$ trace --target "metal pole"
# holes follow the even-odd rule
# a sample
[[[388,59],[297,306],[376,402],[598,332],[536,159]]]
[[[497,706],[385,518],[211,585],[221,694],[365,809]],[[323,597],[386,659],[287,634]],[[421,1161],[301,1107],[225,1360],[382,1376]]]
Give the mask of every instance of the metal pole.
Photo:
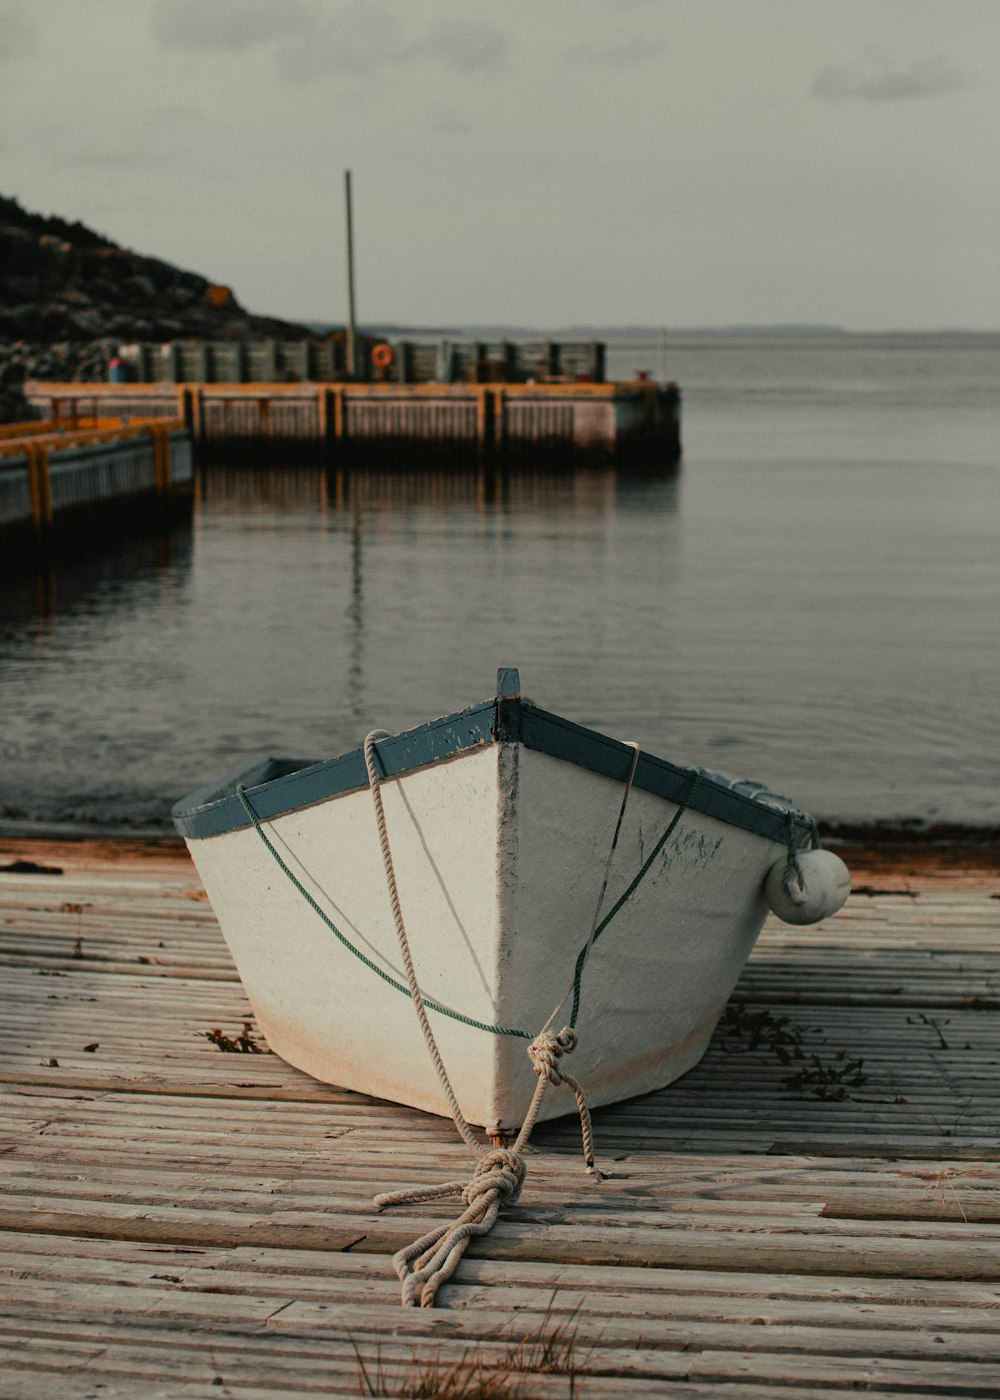
[[[353,236],[351,173],[348,169],[345,174],[347,246],[348,304],[348,322],[346,340],[346,366],[348,378],[353,379],[357,376],[356,330],[355,319]]]

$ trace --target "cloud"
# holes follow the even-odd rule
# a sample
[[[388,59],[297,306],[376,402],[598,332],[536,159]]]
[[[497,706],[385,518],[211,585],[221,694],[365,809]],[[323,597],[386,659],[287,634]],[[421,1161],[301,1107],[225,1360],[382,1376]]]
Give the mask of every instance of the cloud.
[[[248,0],[165,0],[154,11],[152,25],[154,35],[165,48],[191,52],[219,52],[240,53],[284,37],[295,37],[307,41],[318,27],[320,15],[316,5],[307,0]]]
[[[438,134],[447,135],[466,136],[474,129],[473,124],[468,118],[440,105],[435,104],[427,109],[427,120],[432,131]]]
[[[820,71],[811,87],[813,95],[830,102],[853,100],[884,102],[934,97],[957,91],[970,85],[973,79],[967,71],[951,64],[940,55],[913,59],[907,66],[898,65],[883,57],[869,56],[857,62],[827,66]]]
[[[366,77],[380,70],[399,69],[429,60],[457,74],[476,73],[501,68],[507,53],[506,37],[490,23],[456,16],[446,22],[435,20],[411,33],[403,22],[420,11],[377,3],[373,0],[357,0],[334,11],[324,13],[321,24],[309,35],[302,31],[284,36],[275,53],[280,71],[291,80],[306,80],[343,73]]]
[[[622,68],[633,66],[662,51],[665,46],[665,39],[651,39],[640,34],[631,38],[609,43],[582,42],[574,45],[567,50],[566,57],[570,62]]]
[[[506,36],[489,23],[456,16],[446,20],[432,21],[423,40],[413,47],[412,52],[427,53],[455,72],[476,72],[500,67],[506,58],[508,46]]]
[[[34,19],[30,16],[25,6],[16,0],[0,0],[0,64],[37,51],[37,30]]]
[[[409,46],[398,13],[374,0],[348,4],[317,17],[315,28],[302,26],[284,33],[275,53],[278,68],[283,76],[294,81],[308,80],[338,74],[369,76],[378,69],[395,66],[404,61]]]
[[[295,83],[338,74],[368,76],[378,71],[430,60],[455,73],[474,73],[499,68],[506,57],[507,39],[492,23],[458,15],[412,26],[417,9],[376,0],[353,0],[335,6],[308,0],[162,0],[153,17],[153,33],[164,48],[196,53],[226,52],[236,54],[269,47],[280,75]]]
[[[48,165],[49,174],[64,174],[68,171],[88,170],[111,175],[131,176],[149,172],[183,168],[193,149],[203,152],[218,123],[211,122],[200,108],[186,104],[161,104],[152,107],[123,130],[113,112],[101,113],[82,125],[78,125],[58,143],[58,154]]]

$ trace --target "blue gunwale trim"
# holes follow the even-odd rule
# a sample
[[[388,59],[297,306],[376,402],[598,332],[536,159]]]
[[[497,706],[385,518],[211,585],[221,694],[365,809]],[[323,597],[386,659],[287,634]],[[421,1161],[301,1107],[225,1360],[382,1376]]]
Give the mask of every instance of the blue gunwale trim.
[[[251,825],[235,789],[241,783],[247,790],[259,819],[263,821],[369,785],[362,747],[337,757],[306,765],[291,760],[267,759],[178,801],[171,813],[176,828],[185,838],[200,839]],[[377,742],[376,754],[384,777],[394,777],[468,750],[495,742],[495,699]]]
[[[596,773],[625,782],[634,752],[628,745],[523,701],[520,710],[517,739],[527,748],[559,758]],[[687,807],[700,812],[731,825],[738,826],[785,845],[789,839],[789,812],[792,818],[796,846],[812,842],[813,819],[790,804],[777,807],[736,790],[717,775],[705,773]],[[641,751],[632,785],[676,804],[682,801],[689,790],[692,771]],[[775,802],[785,802],[770,794]]]
[[[633,750],[621,742],[541,709],[521,696],[516,670],[503,670],[498,678],[498,692],[492,699],[378,742],[376,752],[384,777],[396,777],[482,746],[515,742],[609,778],[625,781]],[[251,826],[236,790],[239,784],[246,789],[259,820],[266,821],[368,785],[362,747],[337,757],[311,764],[288,759],[265,759],[181,799],[172,810],[173,823],[184,838],[198,840]],[[733,789],[725,780],[706,773],[699,784],[689,808],[783,844],[810,845],[813,829],[810,817],[793,807],[775,806]],[[673,803],[682,801],[690,786],[691,771],[643,752],[637,766],[633,785]]]

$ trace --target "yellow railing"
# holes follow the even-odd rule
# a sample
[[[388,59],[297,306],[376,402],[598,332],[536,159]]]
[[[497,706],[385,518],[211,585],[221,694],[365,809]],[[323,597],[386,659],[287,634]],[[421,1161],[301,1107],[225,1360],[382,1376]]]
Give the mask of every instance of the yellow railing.
[[[64,432],[66,425],[57,418],[36,420],[0,424],[0,446],[12,439],[40,436]],[[82,416],[76,419],[73,430],[108,429],[116,429],[122,425],[123,420],[119,417],[104,417]]]
[[[184,429],[183,420],[173,418],[130,419],[127,424],[120,419],[89,418],[77,421],[88,425],[69,429],[59,427],[55,419],[4,425],[0,432],[0,460],[24,456],[27,463],[32,522],[39,532],[51,525],[53,516],[50,463],[50,454],[88,446],[110,444],[128,440],[147,439],[152,443],[154,463],[154,488],[158,494],[168,495],[171,485],[170,433]]]

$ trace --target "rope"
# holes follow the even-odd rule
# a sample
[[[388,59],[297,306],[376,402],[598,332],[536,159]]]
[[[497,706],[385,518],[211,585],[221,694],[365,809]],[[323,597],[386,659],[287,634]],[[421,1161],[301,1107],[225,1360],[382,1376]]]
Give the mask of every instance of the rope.
[[[381,1194],[373,1199],[376,1210],[459,1194],[466,1207],[456,1221],[435,1228],[396,1254],[392,1263],[402,1284],[402,1305],[433,1306],[439,1287],[453,1275],[472,1238],[490,1232],[503,1206],[517,1203],[527,1171],[523,1153],[535,1125],[546,1088],[566,1083],[573,1091],[580,1117],[586,1172],[601,1177],[595,1166],[591,1115],[580,1083],[559,1066],[560,1058],[575,1049],[579,1037],[571,1026],[554,1035],[549,1028],[572,989],[571,985],[527,1050],[538,1082],[513,1147],[488,1150],[480,1145],[463,1115],[435,1039],[415,972],[400,902],[375,757],[375,742],[389,734],[379,729],[366,735],[364,753],[394,920],[412,1000],[435,1071],[444,1090],[457,1131],[478,1159],[471,1180]],[[639,755],[638,745],[633,744],[633,757],[585,953],[592,945]]]
[[[401,1299],[403,1306],[433,1306],[439,1287],[454,1274],[471,1238],[488,1233],[495,1223],[502,1205],[515,1203],[520,1195],[526,1171],[523,1156],[509,1149],[498,1148],[481,1156],[469,1183],[453,1182],[437,1187],[391,1193],[376,1197],[374,1203],[377,1209],[396,1204],[417,1202],[457,1194],[466,1202],[466,1209],[456,1221],[437,1227],[398,1252],[393,1259],[393,1265],[402,1284]]]
[[[482,1149],[462,1113],[440,1054],[427,1014],[423,997],[416,976],[401,908],[381,794],[381,786],[375,762],[374,744],[377,739],[389,737],[389,731],[375,730],[367,735],[364,745],[364,755],[375,812],[384,867],[388,885],[397,937],[404,964],[409,990],[431,1059],[445,1094],[457,1131],[475,1155],[482,1155]]]
[[[466,1205],[458,1219],[435,1228],[395,1254],[393,1265],[402,1283],[402,1305],[433,1306],[439,1287],[452,1277],[472,1238],[489,1233],[503,1207],[518,1202],[526,1175],[524,1155],[547,1088],[566,1084],[574,1093],[581,1124],[583,1153],[587,1172],[600,1179],[594,1156],[592,1121],[583,1088],[560,1064],[561,1058],[576,1049],[582,974],[594,944],[639,885],[690,804],[702,776],[702,769],[693,769],[685,795],[674,816],[633,880],[602,921],[600,915],[639,757],[639,746],[631,742],[633,755],[587,941],[576,960],[572,982],[534,1039],[526,1032],[479,1022],[424,996],[417,979],[402,912],[383,803],[375,750],[377,740],[391,736],[388,731],[374,730],[365,737],[364,754],[395,927],[408,985],[404,986],[353,945],[335,925],[288,866],[267,836],[241,784],[235,791],[256,832],[286,877],[343,945],[388,984],[411,997],[433,1066],[443,1089],[456,1129],[477,1160],[471,1179],[381,1194],[373,1199],[377,1210],[457,1195]],[[426,1013],[429,1008],[475,1028],[532,1040],[527,1049],[537,1081],[529,1106],[513,1146],[489,1149],[480,1144],[461,1110]],[[571,992],[574,1000],[570,1024],[555,1034],[550,1029]]]
[[[401,1299],[403,1306],[433,1306],[439,1287],[452,1277],[472,1238],[490,1232],[502,1208],[518,1202],[526,1174],[525,1151],[547,1086],[567,1083],[574,1091],[580,1113],[587,1172],[601,1178],[594,1164],[591,1118],[580,1083],[559,1067],[559,1058],[576,1047],[576,1033],[567,1027],[556,1035],[543,1031],[528,1049],[538,1081],[518,1136],[511,1148],[478,1149],[479,1159],[469,1182],[454,1181],[438,1185],[376,1195],[373,1204],[377,1210],[400,1204],[412,1204],[457,1195],[467,1204],[458,1220],[438,1226],[395,1254],[392,1264],[402,1284]]]

